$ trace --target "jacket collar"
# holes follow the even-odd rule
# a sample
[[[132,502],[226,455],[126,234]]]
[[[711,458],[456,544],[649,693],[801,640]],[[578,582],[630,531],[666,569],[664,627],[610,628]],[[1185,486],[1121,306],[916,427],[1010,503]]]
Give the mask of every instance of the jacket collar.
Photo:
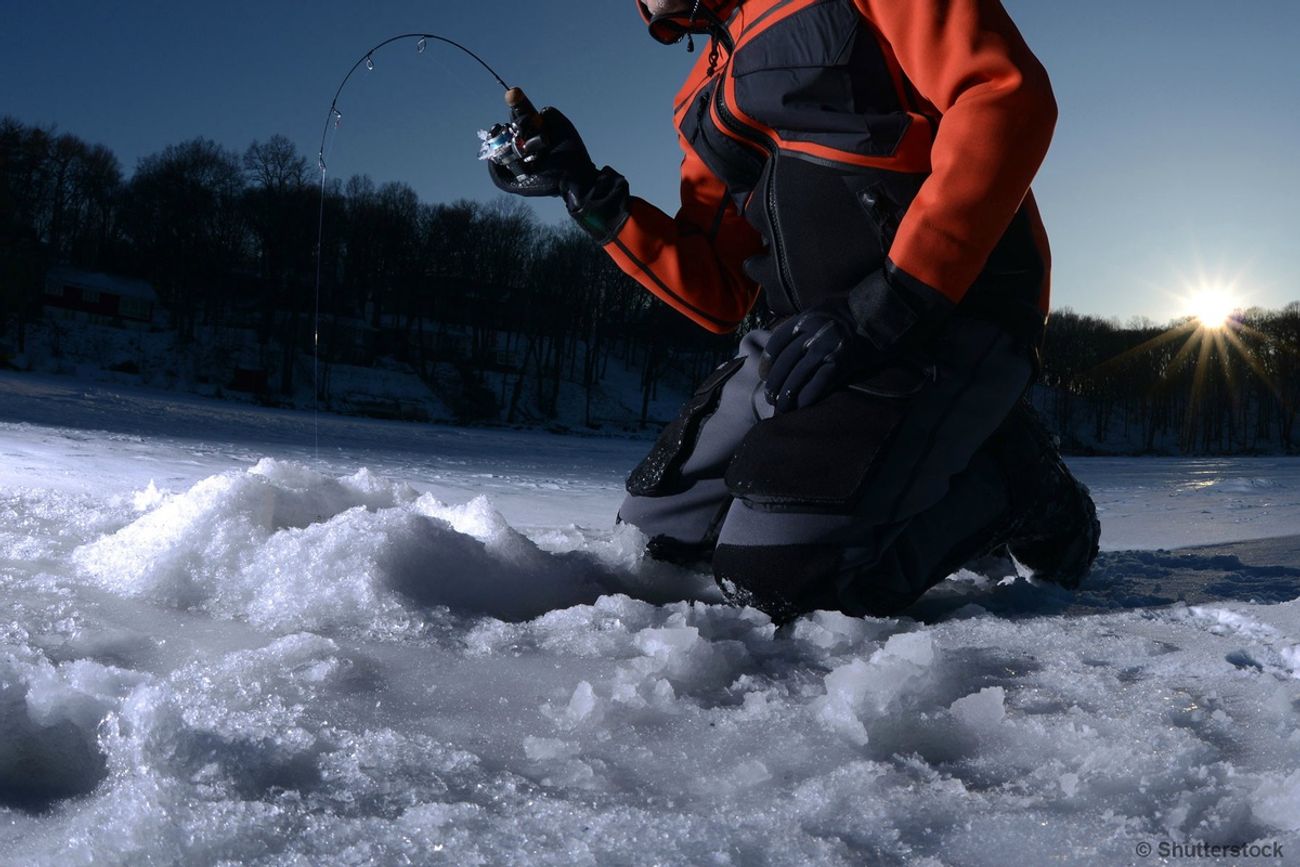
[[[729,46],[730,38],[725,24],[743,0],[701,0],[692,22],[690,9],[684,12],[652,16],[643,0],[637,0],[637,7],[653,38],[664,44],[678,43],[687,33],[713,36]]]

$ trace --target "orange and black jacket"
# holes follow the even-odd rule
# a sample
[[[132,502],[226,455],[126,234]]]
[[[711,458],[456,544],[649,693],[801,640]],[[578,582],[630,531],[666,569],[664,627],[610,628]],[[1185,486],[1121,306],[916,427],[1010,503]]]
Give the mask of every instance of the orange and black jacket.
[[[691,21],[650,19],[652,34],[666,41],[689,27],[713,38],[675,99],[675,120],[682,149],[681,208],[674,217],[627,193],[608,168],[591,201],[572,208],[623,270],[668,304],[711,332],[727,332],[737,327],[761,293],[772,315],[789,315],[834,295],[848,294],[869,275],[887,274],[889,284],[956,304],[959,311],[997,318],[1022,331],[1040,329],[1048,304],[1049,263],[1047,241],[1029,186],[1048,148],[1057,112],[1047,75],[996,0],[707,0]]]

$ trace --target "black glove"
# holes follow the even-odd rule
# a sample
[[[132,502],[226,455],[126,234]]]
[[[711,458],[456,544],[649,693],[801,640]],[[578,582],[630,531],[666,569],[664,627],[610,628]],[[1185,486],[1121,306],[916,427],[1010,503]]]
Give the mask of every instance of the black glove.
[[[759,362],[759,374],[766,380],[765,397],[779,413],[811,405],[842,385],[870,371],[885,366],[906,351],[923,345],[944,321],[954,306],[947,298],[889,263],[885,268],[870,275],[844,296],[829,298],[807,310],[783,320],[773,329]]]
[[[833,298],[803,312],[782,320],[773,330],[760,358],[758,374],[766,380],[765,397],[778,413],[808,406],[824,397],[853,374],[866,369],[881,360],[881,355],[870,342],[859,336],[846,298]]]
[[[597,171],[579,134],[569,119],[558,110],[550,107],[541,110],[541,132],[529,142],[532,152],[525,155],[532,158],[526,167],[527,173],[521,178],[517,177],[506,167],[489,159],[488,166],[491,179],[496,186],[505,192],[525,196],[559,196],[587,190],[594,183]]]
[[[489,159],[488,164],[490,177],[495,185],[504,192],[525,196],[562,196],[567,209],[578,224],[602,245],[614,237],[627,217],[628,186],[625,178],[608,167],[597,170],[580,136],[571,121],[557,109],[548,107],[541,110],[542,128],[534,158],[527,166],[528,172],[520,179],[507,168]]]

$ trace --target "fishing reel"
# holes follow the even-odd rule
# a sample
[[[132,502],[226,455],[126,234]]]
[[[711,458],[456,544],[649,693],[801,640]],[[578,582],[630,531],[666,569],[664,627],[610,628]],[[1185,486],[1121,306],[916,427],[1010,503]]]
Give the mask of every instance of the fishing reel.
[[[498,123],[486,131],[480,130],[479,135],[482,142],[479,153],[479,160],[488,160],[504,168],[521,181],[530,175],[529,169],[549,148],[544,131],[542,117],[520,88],[510,88],[504,96],[511,113],[511,120],[506,123]]]

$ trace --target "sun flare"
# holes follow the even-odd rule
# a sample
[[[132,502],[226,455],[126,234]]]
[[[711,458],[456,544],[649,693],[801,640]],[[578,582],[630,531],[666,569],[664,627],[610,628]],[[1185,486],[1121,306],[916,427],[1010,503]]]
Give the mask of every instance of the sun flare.
[[[1206,287],[1190,296],[1188,300],[1188,311],[1203,328],[1214,330],[1223,329],[1240,305],[1236,297],[1228,287]]]

